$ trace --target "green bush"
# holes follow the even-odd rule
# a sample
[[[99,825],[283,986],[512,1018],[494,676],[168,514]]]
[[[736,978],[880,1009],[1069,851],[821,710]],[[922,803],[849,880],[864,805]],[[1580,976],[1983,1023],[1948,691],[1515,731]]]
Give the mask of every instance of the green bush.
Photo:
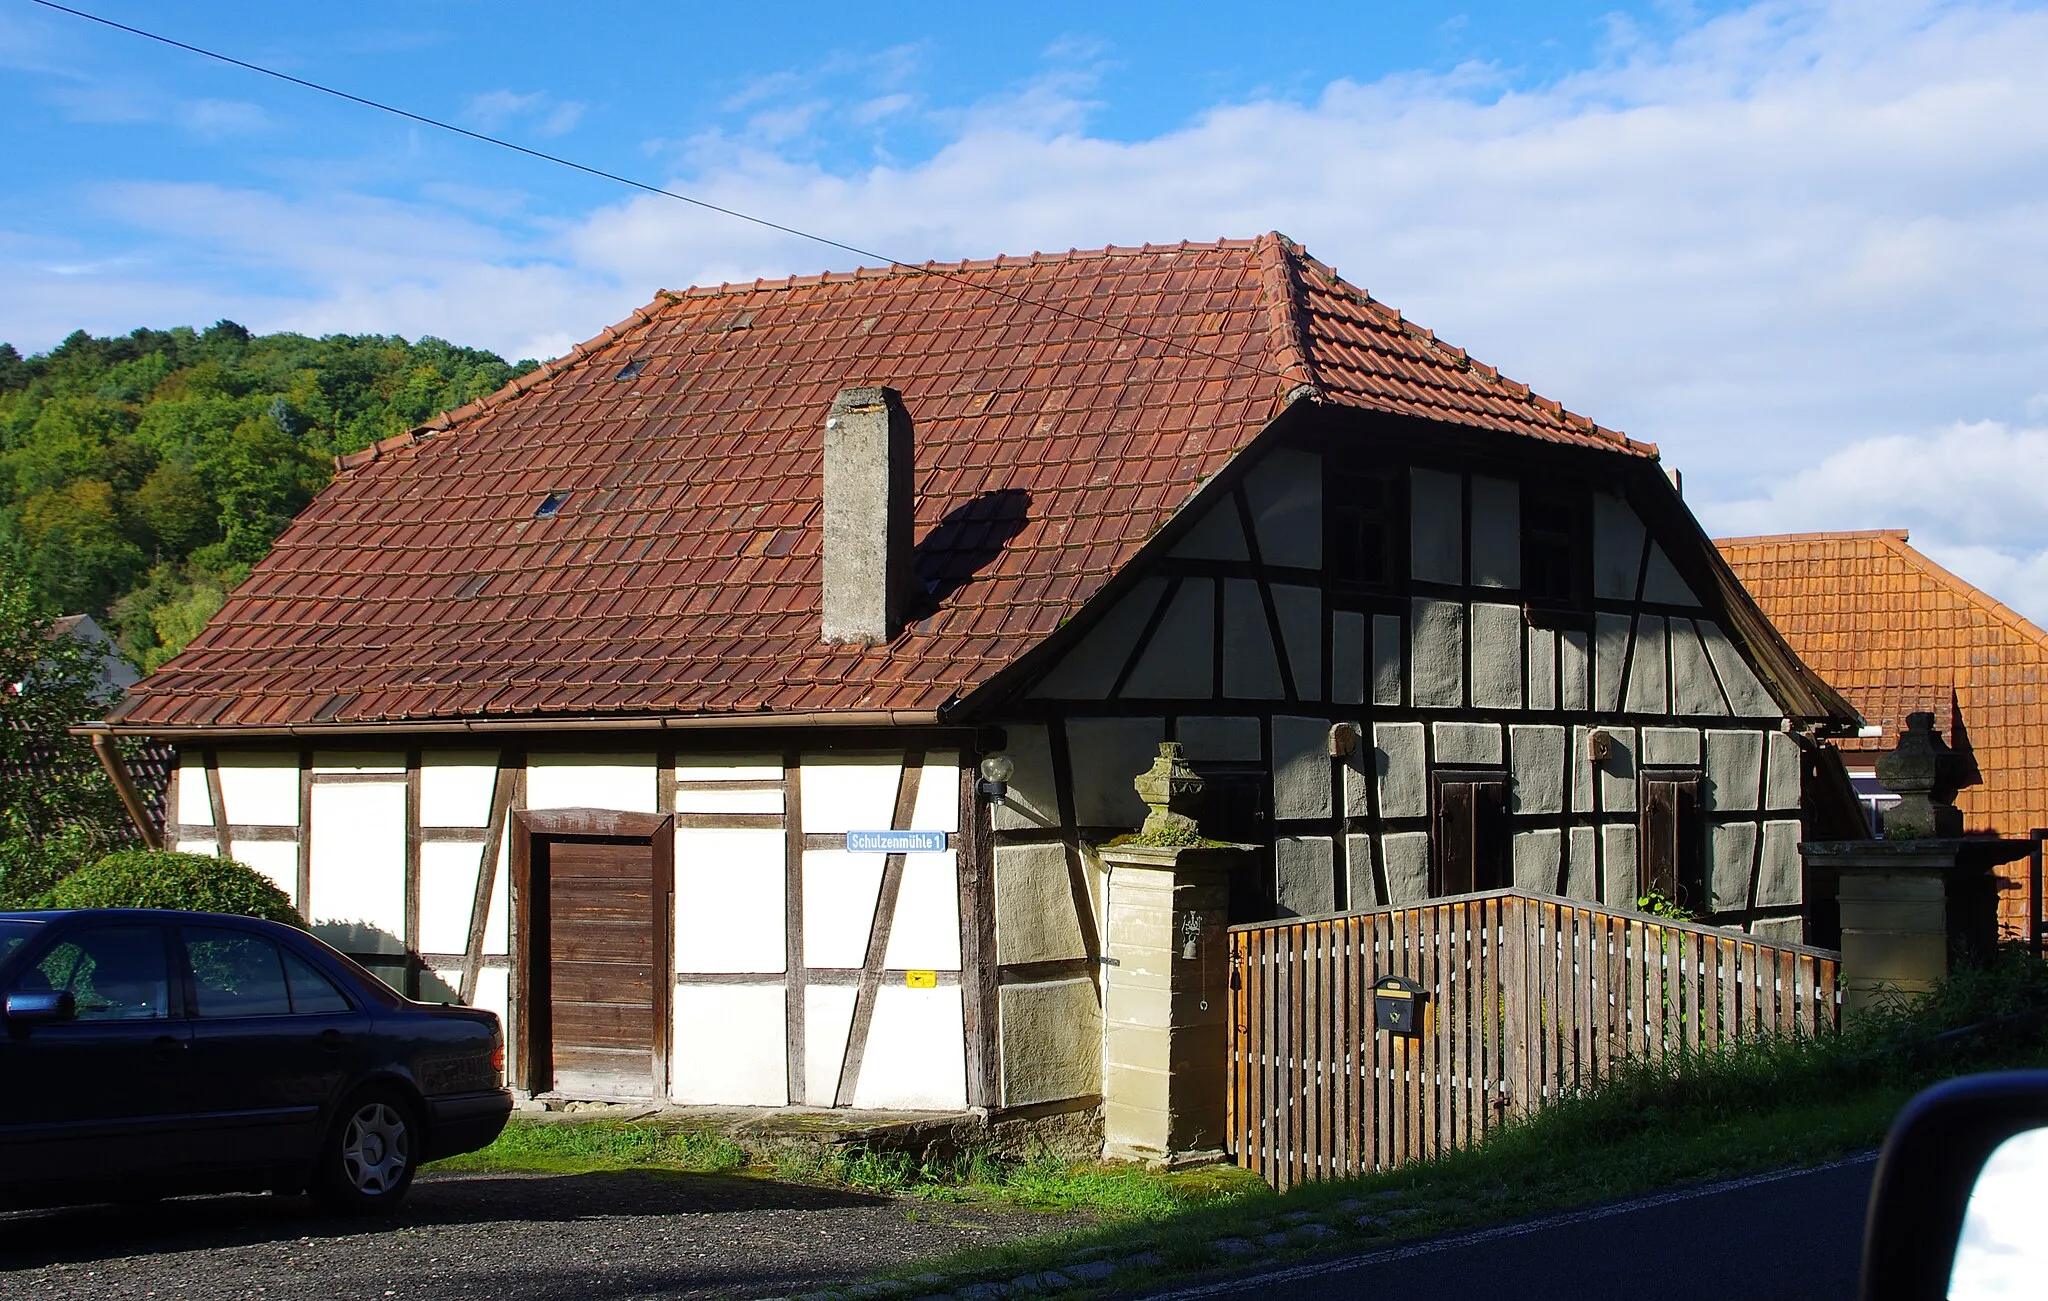
[[[207,911],[263,918],[305,928],[305,923],[284,893],[263,876],[241,863],[218,857],[169,851],[134,850],[112,853],[60,881],[47,897],[47,906],[57,908],[156,908]]]
[[[0,837],[0,910],[22,910],[40,907],[51,889],[61,880],[102,857],[111,847],[107,842],[113,838],[93,826],[72,823],[45,834],[25,833]]]

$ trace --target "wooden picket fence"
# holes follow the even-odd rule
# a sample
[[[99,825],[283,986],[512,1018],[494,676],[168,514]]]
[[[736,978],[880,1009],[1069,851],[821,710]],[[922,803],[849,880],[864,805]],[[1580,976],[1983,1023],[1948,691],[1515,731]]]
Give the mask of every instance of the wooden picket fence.
[[[1334,917],[1233,927],[1229,936],[1234,1008],[1228,1126],[1235,1159],[1278,1187],[1383,1169],[1469,1145],[1500,1124],[1603,1077],[1615,1063],[1716,1047],[1761,1035],[1834,1031],[1840,1024],[1837,953],[1510,889]],[[1418,1036],[1375,1031],[1372,985],[1389,973],[1408,977],[1426,992]]]

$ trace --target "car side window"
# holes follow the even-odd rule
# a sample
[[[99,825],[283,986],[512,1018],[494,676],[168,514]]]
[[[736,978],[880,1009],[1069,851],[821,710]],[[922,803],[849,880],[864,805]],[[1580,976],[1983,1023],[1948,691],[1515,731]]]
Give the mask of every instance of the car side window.
[[[315,1014],[345,1012],[352,1010],[350,1003],[331,981],[296,954],[286,949],[283,954],[293,1012],[300,1014]]]
[[[202,1018],[218,1018],[285,1015],[292,1009],[278,946],[266,938],[242,932],[193,927],[183,929],[185,949],[194,980],[195,1014]]]
[[[167,1019],[169,1015],[169,978],[162,931],[156,926],[117,925],[85,928],[66,935],[37,965],[20,974],[14,989],[21,992],[71,992],[76,1002],[76,1020],[93,1022]]]

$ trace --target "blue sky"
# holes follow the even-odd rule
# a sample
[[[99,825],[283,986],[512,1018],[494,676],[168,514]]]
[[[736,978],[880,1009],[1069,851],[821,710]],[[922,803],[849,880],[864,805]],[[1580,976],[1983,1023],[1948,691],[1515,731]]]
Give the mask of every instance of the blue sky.
[[[94,0],[95,12],[912,260],[1286,230],[1356,283],[1545,394],[1663,447],[1708,527],[1723,533],[1908,525],[1923,548],[2038,618],[2048,617],[2048,88],[2048,14],[2029,4],[1774,0],[1754,4],[1230,5],[756,5],[699,11],[676,6],[420,3],[268,6]],[[15,0],[0,0],[0,114],[9,182],[0,192],[0,338],[39,351],[79,326],[105,332],[231,317],[259,330],[428,332],[518,356],[558,353],[668,287],[851,265],[856,259],[269,82]]]

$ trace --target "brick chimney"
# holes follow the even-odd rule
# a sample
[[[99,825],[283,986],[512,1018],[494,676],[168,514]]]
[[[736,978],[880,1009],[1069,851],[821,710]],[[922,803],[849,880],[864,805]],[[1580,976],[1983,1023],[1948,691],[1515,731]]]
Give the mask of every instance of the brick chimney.
[[[891,641],[900,630],[914,584],[912,557],[914,502],[912,421],[897,390],[882,385],[843,388],[832,402],[825,425],[822,638],[833,643],[874,643]]]

